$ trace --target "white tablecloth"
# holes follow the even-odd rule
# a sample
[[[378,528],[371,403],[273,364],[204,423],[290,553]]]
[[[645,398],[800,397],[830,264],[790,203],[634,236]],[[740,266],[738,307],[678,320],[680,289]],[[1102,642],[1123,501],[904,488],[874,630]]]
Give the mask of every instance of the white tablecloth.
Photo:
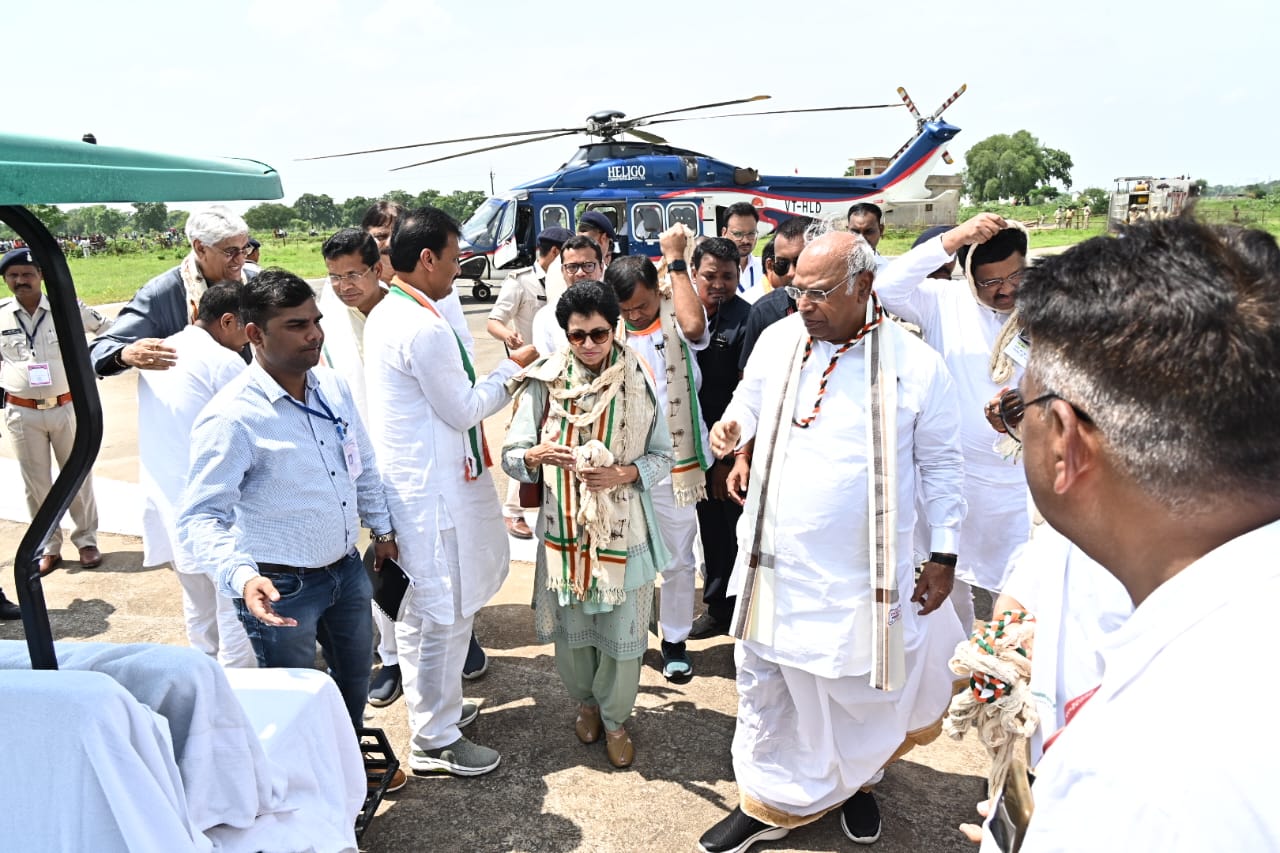
[[[343,851],[355,849],[353,823],[366,789],[357,742],[336,685],[324,674],[308,670],[223,670],[208,656],[189,648],[144,644],[62,643],[56,646],[61,673],[8,672],[3,675],[74,676],[89,670],[109,676],[140,703],[133,714],[154,723],[170,741],[169,762],[176,766],[180,809],[174,811],[151,794],[135,803],[136,814],[118,809],[93,812],[95,821],[71,819],[82,827],[86,844],[25,845],[26,849],[108,849],[99,844],[99,817],[134,849],[169,849],[143,844],[151,822],[193,827],[192,849],[229,851]],[[24,737],[26,755],[33,763],[10,763],[11,771],[0,775],[1,819],[59,827],[80,812],[81,786],[51,788],[42,781],[45,754],[77,749],[90,756],[112,747],[111,725],[95,720],[93,703],[71,703],[72,712],[86,716],[74,724],[47,724],[60,702],[58,682],[26,696],[24,682],[3,692],[6,724],[0,743]],[[165,767],[154,762],[154,749],[140,759],[134,746],[122,751],[119,771],[95,761],[94,768],[101,778],[117,778],[115,797],[136,800],[132,792],[161,786]],[[0,641],[0,670],[26,670],[29,666],[26,644]],[[34,810],[11,807],[23,797],[10,798],[33,779],[38,793]],[[103,711],[122,712],[108,704]],[[85,803],[96,802],[90,790]]]

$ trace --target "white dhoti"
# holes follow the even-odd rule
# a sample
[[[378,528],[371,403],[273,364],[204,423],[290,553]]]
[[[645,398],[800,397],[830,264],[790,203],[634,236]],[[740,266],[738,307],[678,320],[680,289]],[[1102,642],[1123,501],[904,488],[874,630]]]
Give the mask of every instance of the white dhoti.
[[[731,751],[743,812],[774,826],[795,827],[810,823],[847,800],[862,787],[875,781],[878,771],[917,745],[925,745],[937,737],[952,694],[953,677],[946,664],[963,634],[952,609],[947,605],[926,617],[915,616],[915,604],[904,608],[906,682],[900,690],[884,691],[871,687],[865,675],[827,679],[788,665],[777,664],[760,655],[769,650],[750,641],[738,642],[735,652],[740,709]]]

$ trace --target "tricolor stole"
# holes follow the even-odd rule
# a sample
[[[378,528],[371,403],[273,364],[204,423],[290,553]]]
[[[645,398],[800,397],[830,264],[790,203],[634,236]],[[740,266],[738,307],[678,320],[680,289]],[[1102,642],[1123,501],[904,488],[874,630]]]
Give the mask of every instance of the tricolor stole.
[[[467,436],[465,444],[464,474],[465,480],[472,481],[478,479],[485,469],[493,465],[484,433],[483,422],[467,429]],[[407,291],[394,282],[390,287],[391,294],[407,299],[421,306],[449,325],[427,298],[416,291]],[[464,369],[473,388],[476,380],[475,370],[467,351],[456,331],[449,326],[458,348]]]

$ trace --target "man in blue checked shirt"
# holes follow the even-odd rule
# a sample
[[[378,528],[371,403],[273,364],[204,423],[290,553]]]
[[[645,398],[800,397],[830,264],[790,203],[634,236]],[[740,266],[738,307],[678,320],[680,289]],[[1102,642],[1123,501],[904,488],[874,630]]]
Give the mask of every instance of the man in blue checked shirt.
[[[317,638],[356,728],[361,728],[372,662],[371,585],[355,547],[360,520],[374,533],[376,564],[399,555],[374,455],[347,385],[333,370],[317,366],[324,337],[313,293],[306,281],[284,270],[267,269],[244,287],[241,312],[256,357],[249,367],[215,396],[198,417],[192,433],[191,466],[178,523],[180,539],[225,595],[233,597],[261,667],[311,667]]]

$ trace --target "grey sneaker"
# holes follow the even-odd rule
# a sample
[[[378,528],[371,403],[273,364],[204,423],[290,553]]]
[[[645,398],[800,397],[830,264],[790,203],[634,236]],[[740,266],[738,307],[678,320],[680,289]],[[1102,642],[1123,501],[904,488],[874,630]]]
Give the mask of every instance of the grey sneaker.
[[[437,773],[442,772],[460,776],[476,776],[485,774],[497,768],[500,762],[500,756],[497,751],[474,743],[463,737],[448,746],[432,750],[412,749],[409,759],[409,767],[416,773]]]
[[[461,707],[461,715],[457,724],[460,729],[471,724],[477,719],[480,709],[478,704],[474,702],[464,700]]]

